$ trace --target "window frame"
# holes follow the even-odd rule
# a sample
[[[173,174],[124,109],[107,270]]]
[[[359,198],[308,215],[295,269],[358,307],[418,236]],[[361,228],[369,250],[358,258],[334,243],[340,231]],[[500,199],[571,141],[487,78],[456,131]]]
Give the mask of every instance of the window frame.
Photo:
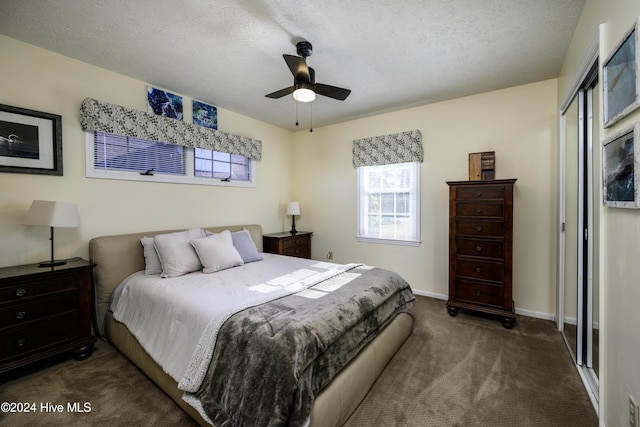
[[[195,150],[191,147],[184,147],[185,151],[185,175],[179,175],[163,174],[157,173],[153,175],[141,175],[136,171],[128,171],[106,170],[95,167],[94,152],[94,131],[86,131],[86,165],[85,176],[89,178],[135,181],[144,182],[173,183],[191,185],[199,185],[256,188],[256,160],[249,158],[249,180],[232,180],[226,181],[219,178],[195,176]]]
[[[383,238],[362,234],[365,227],[363,223],[367,219],[363,216],[369,214],[364,212],[365,208],[367,192],[362,188],[363,184],[365,169],[376,166],[361,166],[356,168],[357,180],[356,198],[357,200],[356,239],[358,242],[391,244],[409,246],[418,246],[421,244],[420,221],[420,162],[407,162],[402,164],[413,164],[413,173],[415,177],[415,184],[409,189],[410,197],[414,204],[413,209],[410,209],[410,217],[413,222],[412,226],[415,231],[415,235],[411,238],[407,239],[383,237]]]

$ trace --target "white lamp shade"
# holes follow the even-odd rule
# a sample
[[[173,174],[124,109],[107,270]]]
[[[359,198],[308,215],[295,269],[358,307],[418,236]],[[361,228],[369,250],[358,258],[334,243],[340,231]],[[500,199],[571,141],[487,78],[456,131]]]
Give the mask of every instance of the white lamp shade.
[[[287,209],[287,215],[300,215],[300,209],[299,202],[288,202]]]
[[[56,227],[78,227],[79,224],[76,204],[61,202],[34,200],[23,221],[23,225],[30,225]]]

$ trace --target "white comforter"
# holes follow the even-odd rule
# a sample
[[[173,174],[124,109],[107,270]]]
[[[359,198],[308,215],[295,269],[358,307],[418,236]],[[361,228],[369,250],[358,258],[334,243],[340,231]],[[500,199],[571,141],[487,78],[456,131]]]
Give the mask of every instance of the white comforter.
[[[218,330],[229,317],[239,311],[303,290],[355,267],[355,264],[341,265],[264,253],[264,260],[210,274],[197,272],[174,278],[162,278],[158,275],[146,275],[142,272],[134,273],[122,282],[114,294],[111,306],[115,319],[125,324],[143,347],[165,371],[169,375],[178,382],[178,388],[188,392],[196,392],[203,380],[214,348]]]

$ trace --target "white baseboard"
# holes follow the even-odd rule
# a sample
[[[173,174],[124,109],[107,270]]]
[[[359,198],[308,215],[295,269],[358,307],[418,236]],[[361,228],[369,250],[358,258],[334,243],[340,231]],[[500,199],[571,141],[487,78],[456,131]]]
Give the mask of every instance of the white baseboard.
[[[554,321],[555,319],[555,315],[547,313],[523,309],[516,308],[515,310],[516,314],[531,317]],[[447,300],[449,295],[417,290],[413,290],[414,294],[422,296],[429,297],[442,300]]]

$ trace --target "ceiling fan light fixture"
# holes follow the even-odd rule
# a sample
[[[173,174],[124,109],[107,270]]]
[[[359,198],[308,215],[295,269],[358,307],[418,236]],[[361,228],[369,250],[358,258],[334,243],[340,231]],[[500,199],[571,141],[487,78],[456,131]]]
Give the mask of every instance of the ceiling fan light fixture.
[[[314,91],[308,87],[311,85],[303,84],[296,85],[296,89],[293,93],[293,97],[296,101],[301,102],[311,102],[315,99],[316,95]]]

